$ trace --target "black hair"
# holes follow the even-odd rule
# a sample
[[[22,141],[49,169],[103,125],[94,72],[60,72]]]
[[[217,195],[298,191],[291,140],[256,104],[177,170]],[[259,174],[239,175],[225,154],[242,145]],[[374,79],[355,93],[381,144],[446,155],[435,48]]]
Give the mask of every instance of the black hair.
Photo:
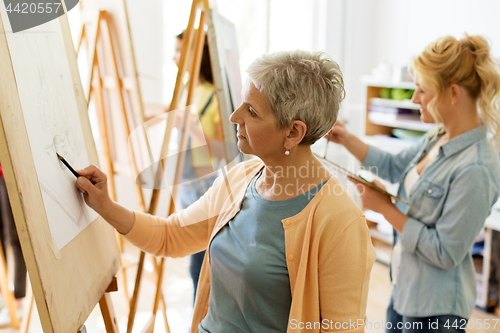
[[[202,56],[200,69],[200,73],[199,74],[205,81],[213,84],[213,79],[211,61],[209,52],[208,39],[206,35],[205,38]],[[177,39],[182,40],[183,40],[184,35],[185,30],[176,36]]]

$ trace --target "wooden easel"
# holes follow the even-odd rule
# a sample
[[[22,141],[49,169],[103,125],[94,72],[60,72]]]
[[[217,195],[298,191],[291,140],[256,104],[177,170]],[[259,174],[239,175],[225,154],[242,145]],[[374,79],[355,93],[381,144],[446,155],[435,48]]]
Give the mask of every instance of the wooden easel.
[[[112,281],[99,301],[99,305],[107,333],[119,333],[119,330],[117,322],[116,316],[112,302],[110,293],[118,290],[117,282],[115,277]],[[87,333],[86,326],[82,325],[76,333]]]
[[[113,175],[117,173],[111,157],[112,153],[108,128],[109,119],[104,102],[104,94],[106,90],[114,90],[118,92],[120,104],[124,121],[126,135],[129,136],[131,132],[127,117],[127,111],[125,106],[126,94],[134,93],[140,98],[139,84],[131,84],[133,78],[120,76],[124,71],[119,68],[118,58],[124,61],[125,55],[117,56],[119,48],[114,44],[117,40],[109,14],[105,11],[99,11],[94,30],[90,32],[83,24],[79,40],[77,45],[77,54],[84,40],[86,41],[89,73],[89,86],[87,90],[87,101],[93,96],[95,100],[100,131],[104,146],[104,153],[108,174],[109,188],[112,200],[116,200],[116,193]],[[133,313],[131,324],[129,318],[129,326],[132,327],[137,305],[137,296],[130,302],[126,288],[127,282],[124,267],[122,265],[120,273],[125,296],[128,302],[129,313]],[[146,212],[144,194],[141,187],[135,184],[140,210]],[[163,301],[161,308],[166,330],[169,331],[166,309]],[[102,63],[112,64],[110,76],[102,73]],[[134,154],[132,152],[132,170],[134,174],[139,174]],[[142,100],[138,105],[139,110],[133,110],[144,119]],[[142,272],[144,260],[139,261],[137,272]],[[123,249],[121,245],[121,237],[117,234],[120,246],[120,250],[123,254]],[[156,268],[156,260],[152,259],[153,264]],[[147,135],[145,136],[148,150]],[[140,276],[136,283],[140,283]]]
[[[118,290],[116,278],[114,278],[99,302],[101,312],[107,333],[119,333],[116,317],[109,292],[114,292]],[[10,308],[6,300],[6,304],[9,308],[9,313],[11,317],[12,328],[20,331],[20,333],[28,333],[29,324],[33,306],[33,295],[30,288],[27,288],[26,304],[23,309],[24,313],[23,319],[19,328],[19,321],[17,314],[12,317],[12,312],[16,313],[12,291],[7,291],[10,295],[10,302],[11,306]],[[5,297],[5,294],[2,289],[7,286],[2,278],[1,280],[2,296]],[[85,325],[79,329],[77,333],[82,333],[86,332]],[[0,254],[3,255],[3,251],[0,246]],[[2,267],[5,262],[2,255]]]
[[[114,169],[110,154],[110,144],[108,138],[105,116],[103,110],[104,105],[102,87],[100,79],[99,67],[96,65],[97,57],[97,53],[95,49],[97,45],[99,29],[101,20],[101,13],[99,13],[96,34],[93,40],[95,42],[94,47],[90,47],[89,41],[86,37],[86,31],[85,26],[83,26],[79,43],[77,45],[77,55],[83,41],[83,40],[87,40],[87,49],[92,50],[89,67],[90,69],[90,87],[88,87],[86,91],[87,103],[90,103],[91,86],[94,88],[95,93],[94,94],[96,103],[97,115],[99,119],[99,124],[101,136],[103,142],[106,168],[107,172],[110,176],[108,180],[110,196],[113,200],[116,200],[116,194],[114,178]],[[122,283],[124,296],[127,301],[129,300],[128,294],[126,277],[124,263],[120,268],[120,276]],[[120,253],[123,253],[123,243],[121,237],[116,233],[117,240],[119,245]],[[96,78],[93,80],[94,72]]]
[[[99,301],[108,332],[118,332],[117,323],[108,293],[110,282],[120,266],[120,257],[114,238],[112,229],[99,218],[82,230],[66,245],[58,249],[50,248],[54,240],[49,228],[49,219],[43,197],[31,145],[37,144],[38,137],[43,138],[44,127],[37,127],[41,132],[35,139],[28,137],[31,132],[25,120],[26,114],[37,115],[40,110],[32,107],[33,96],[40,96],[40,89],[54,103],[43,111],[44,115],[67,113],[66,127],[82,131],[76,138],[83,146],[90,162],[97,163],[97,156],[84,100],[66,15],[61,16],[41,27],[31,28],[35,33],[16,36],[7,34],[9,27],[4,7],[0,5],[0,70],[2,78],[0,82],[0,157],[6,178],[9,197],[31,284],[31,289],[36,299],[43,331],[57,333],[76,332]],[[26,84],[32,84],[31,75],[38,71],[40,79],[50,83],[43,84],[37,81],[28,92]],[[25,314],[28,319],[31,311],[31,301]],[[43,31],[44,27],[50,30],[50,35]],[[70,87],[69,93],[61,88]],[[1,266],[5,271],[5,261]],[[52,57],[45,57],[50,52]]]
[[[195,29],[195,20],[198,12],[201,12],[199,26],[204,27],[205,23],[204,9],[209,9],[208,0],[194,0],[192,6],[190,18],[184,37],[183,49],[173,97],[170,109],[174,110],[185,105],[180,105],[180,99],[183,88],[183,76],[188,71],[190,79],[188,90],[188,97],[186,105],[190,105],[195,85],[199,72],[205,36],[205,31],[203,27],[197,31],[194,46],[192,48]],[[89,74],[92,79],[92,89],[88,89],[94,96],[98,110],[104,110],[102,94],[104,89],[118,87],[122,88],[127,85],[123,79],[118,76],[118,69],[113,72],[114,77],[106,78],[100,73],[99,58],[96,51],[99,37],[104,27],[108,27],[106,33],[108,44],[112,46],[113,37],[109,19],[106,13],[101,11],[99,15],[97,29],[91,33],[94,38],[90,36],[91,44],[90,48],[89,66],[92,70]],[[166,331],[170,332],[166,315],[166,308],[161,287],[164,269],[164,259],[160,259],[159,264],[155,257],[151,259],[157,278],[156,293],[153,308],[153,315],[142,332],[152,332],[158,309],[162,310]],[[145,256],[145,253],[141,252],[139,259],[134,291],[130,304],[129,318],[126,332],[131,333],[134,323]],[[167,156],[173,124],[172,114],[168,113],[167,127],[160,156]],[[154,189],[152,195],[148,213],[155,215],[157,210],[159,195],[159,189]],[[184,157],[181,153],[178,159],[174,183],[178,183],[181,177],[181,171],[183,167]],[[183,130],[180,143],[180,151],[184,153],[187,143],[188,132]],[[159,183],[164,172],[165,161],[161,159],[161,167],[157,169],[156,183]],[[171,198],[169,215],[174,211],[175,188]],[[105,113],[99,111],[100,124],[106,124]],[[110,143],[105,141],[106,156],[110,156]],[[101,135],[103,139],[108,137],[105,128],[101,125]],[[81,40],[86,39],[88,32],[82,29]],[[188,117],[186,109],[183,125],[186,129]],[[108,170],[113,170],[112,160],[107,160]],[[115,51],[110,51],[112,55],[116,62]],[[192,65],[188,64],[189,59],[193,60]]]
[[[142,101],[135,106],[140,110],[131,110],[131,106],[127,109],[125,101],[131,99],[129,95],[134,94],[140,99],[139,83],[131,84],[132,78],[122,76],[123,70],[118,64],[128,58],[123,55],[119,55],[119,49],[116,45],[117,39],[111,18],[106,11],[99,11],[95,24],[95,30],[91,34],[86,28],[86,24],[83,25],[79,41],[76,46],[79,51],[85,39],[89,58],[89,86],[87,90],[87,101],[90,102],[90,96],[94,97],[98,117],[99,129],[103,143],[106,168],[108,175],[109,189],[111,198],[116,202],[116,193],[114,175],[118,173],[112,159],[112,150],[110,140],[110,136],[107,125],[110,121],[109,114],[104,102],[104,94],[117,93],[122,113],[125,134],[128,138],[132,132],[129,123],[129,118],[134,115],[139,116],[141,126],[144,120]],[[143,213],[145,209],[144,195],[141,187],[136,182],[135,187],[139,208]],[[129,308],[129,300],[124,263],[120,270],[123,291]],[[134,148],[130,147],[132,154],[130,159],[133,174],[138,176],[138,168],[135,157]],[[123,244],[121,236],[117,234],[118,243],[123,254]],[[143,137],[147,140],[145,133]]]
[[[106,333],[119,333],[119,330],[116,317],[112,303],[111,298],[110,292],[113,292],[118,290],[117,282],[115,277],[110,284],[102,297],[99,302],[100,309],[102,314],[106,329]]]
[[[131,133],[131,123],[140,126],[144,123],[144,114],[142,101],[132,106],[127,107],[125,100],[131,100],[132,93],[140,98],[140,92],[138,84],[132,84],[133,78],[123,76],[122,62],[128,57],[119,54],[119,49],[116,44],[117,38],[110,15],[105,11],[99,11],[96,21],[96,29],[90,34],[83,25],[79,42],[76,47],[80,50],[83,41],[87,41],[87,50],[90,56],[89,63],[89,81],[90,87],[87,88],[87,101],[90,102],[90,96],[94,95],[96,102],[96,108],[98,112],[100,130],[104,143],[107,170],[110,175],[116,174],[115,166],[112,159],[110,137],[107,125],[109,121],[104,102],[104,94],[114,92],[118,95],[119,108],[122,112],[125,134],[128,138]],[[135,188],[139,202],[139,208],[145,212],[145,206],[142,188],[136,184]],[[133,175],[139,175],[138,167],[136,159],[133,155],[130,159]],[[113,177],[109,177],[110,192],[114,200],[116,196],[115,185]],[[130,147],[133,154],[140,153],[134,147]],[[144,135],[146,141],[148,136]]]
[[[188,25],[184,33],[183,40],[183,44],[177,77],[172,100],[170,106],[170,110],[175,110],[180,107],[185,107],[179,104],[184,84],[183,79],[186,72],[189,72],[189,84],[186,105],[192,104],[194,90],[199,74],[203,49],[205,40],[205,15],[204,10],[209,8],[208,0],[194,0],[192,4]],[[159,263],[153,257],[153,265],[157,276],[156,291],[153,306],[153,312],[151,317],[141,332],[146,333],[153,332],[157,313],[159,307],[165,307],[161,286],[163,279],[165,258],[160,258]],[[133,328],[141,279],[145,253],[141,251],[139,261],[134,292],[132,297],[127,328],[127,333],[131,333]],[[179,151],[181,152],[178,156],[176,169],[173,183],[178,184],[181,179],[188,137],[188,133],[185,129],[181,135],[179,146]],[[173,125],[172,112],[168,114],[167,126],[161,151],[160,156],[167,156]],[[154,216],[157,209],[160,191],[156,187],[153,191],[148,212]],[[165,170],[166,162],[162,160],[158,168],[155,179],[155,183],[160,184]],[[176,188],[175,186],[171,194],[168,216],[174,212],[175,208]],[[186,129],[188,125],[188,111],[187,107],[184,116],[183,128]],[[195,33],[195,21],[199,12],[199,26],[194,37]],[[189,58],[193,60],[190,68],[188,63]],[[195,39],[193,48],[193,37]],[[170,332],[167,326],[166,331]]]

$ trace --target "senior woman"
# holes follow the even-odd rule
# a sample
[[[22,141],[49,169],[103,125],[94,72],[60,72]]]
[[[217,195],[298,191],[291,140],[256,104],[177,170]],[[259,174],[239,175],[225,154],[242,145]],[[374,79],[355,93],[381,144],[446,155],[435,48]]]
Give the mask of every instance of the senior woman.
[[[312,154],[310,145],[327,133],[335,123],[344,92],[342,76],[338,65],[324,54],[293,51],[265,55],[254,61],[248,69],[249,78],[243,90],[243,103],[229,118],[238,127],[238,145],[241,152],[259,157],[238,165],[228,171],[226,177],[218,177],[205,195],[189,207],[165,219],[127,210],[109,199],[105,175],[94,166],[82,170],[76,186],[84,193],[85,201],[136,246],[155,255],[179,257],[207,249],[200,276],[191,332],[325,332],[337,330],[363,332],[370,272],[375,256],[363,214],[347,194],[338,179],[332,176]]]

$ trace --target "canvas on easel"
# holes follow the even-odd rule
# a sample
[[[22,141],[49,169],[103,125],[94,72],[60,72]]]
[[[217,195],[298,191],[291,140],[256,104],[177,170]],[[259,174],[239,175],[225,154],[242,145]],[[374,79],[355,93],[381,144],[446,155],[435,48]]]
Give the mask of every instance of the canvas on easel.
[[[120,265],[120,256],[112,228],[86,206],[75,185],[75,177],[56,160],[56,151],[68,159],[75,168],[82,168],[90,163],[97,164],[97,156],[90,128],[85,99],[78,71],[66,15],[18,33],[13,33],[4,5],[0,4],[0,130],[0,158],[6,181],[12,208],[40,319],[44,332],[65,333],[78,331],[98,302],[106,299],[106,292]]]
[[[233,23],[221,15],[216,10],[206,9],[206,17],[208,29],[207,33],[214,77],[214,81],[217,89],[221,119],[228,119],[232,113],[242,102],[242,84],[240,70],[238,48],[236,34],[236,29]],[[224,138],[224,146],[225,152],[228,157],[227,163],[231,166],[233,166],[240,161],[239,155],[240,153],[237,147],[237,141],[235,124],[232,124],[228,121],[221,122]]]

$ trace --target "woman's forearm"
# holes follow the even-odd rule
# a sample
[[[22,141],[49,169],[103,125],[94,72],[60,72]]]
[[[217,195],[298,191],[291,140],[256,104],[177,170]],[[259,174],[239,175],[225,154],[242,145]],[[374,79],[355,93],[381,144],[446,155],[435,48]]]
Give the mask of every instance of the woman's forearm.
[[[398,231],[398,232],[402,234],[403,228],[408,218],[408,216],[403,213],[394,205],[391,205],[381,211],[382,214],[388,222],[390,222],[394,229]]]
[[[357,137],[355,135],[349,134],[349,135],[342,143],[345,148],[354,156],[361,162],[364,160],[368,151],[369,146]]]
[[[113,201],[110,201],[100,215],[112,226],[121,234],[127,234],[132,228],[134,224],[135,218],[134,212],[128,209]]]

